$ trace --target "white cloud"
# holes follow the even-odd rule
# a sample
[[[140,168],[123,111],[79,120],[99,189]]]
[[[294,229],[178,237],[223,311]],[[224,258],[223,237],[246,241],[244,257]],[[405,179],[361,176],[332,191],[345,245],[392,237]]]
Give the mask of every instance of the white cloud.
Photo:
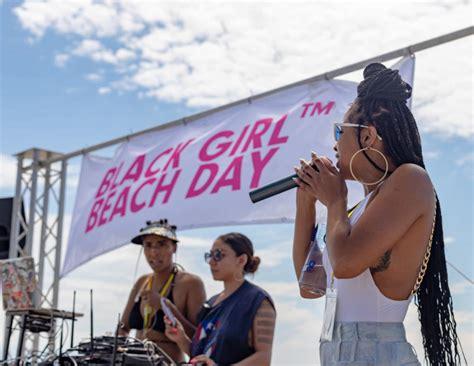
[[[460,166],[464,166],[470,164],[472,164],[474,161],[474,152],[471,152],[471,153],[464,156],[456,160],[456,165]]]
[[[450,290],[452,295],[455,296],[465,294],[470,290],[472,291],[472,287],[473,285],[467,281],[462,281],[464,282],[458,282],[451,285],[450,286]]]
[[[272,365],[319,365],[319,337],[322,325],[322,316],[324,305],[324,299],[306,301],[294,297],[293,299],[284,301],[277,298],[275,299],[277,314],[277,320],[274,340],[272,360]]]
[[[90,81],[101,81],[103,77],[101,74],[95,73],[90,73],[85,76],[86,79]]]
[[[444,243],[447,244],[451,244],[455,242],[455,238],[451,236],[445,236],[444,239]]]
[[[99,41],[92,39],[85,39],[73,49],[72,54],[73,55],[92,58],[91,59],[96,62],[103,62],[111,64],[117,64],[118,60],[116,56],[113,51],[104,47]]]
[[[440,155],[440,151],[427,151],[423,153],[424,158],[429,160],[433,160],[437,159]]]
[[[136,56],[134,52],[124,48],[121,48],[116,51],[115,55],[118,61],[129,61],[135,58],[135,56]]]
[[[288,261],[288,257],[289,255],[288,251],[291,246],[291,244],[286,241],[278,243],[274,243],[271,247],[259,250],[255,253],[261,258],[261,264],[262,268],[267,268],[276,267],[280,265],[284,261]]]
[[[63,34],[75,33],[86,37],[91,35],[104,36],[111,36],[117,33],[118,27],[116,10],[112,7],[105,4],[93,3],[90,1],[83,1],[77,0],[67,1],[55,0],[39,2],[34,1],[26,1],[20,6],[14,9],[14,13],[16,14],[24,28],[30,31],[34,36],[38,38],[42,37],[53,24],[56,31]]]
[[[102,45],[99,41],[91,39],[85,39],[74,49],[72,53],[79,56],[87,56],[99,51],[103,49]]]
[[[109,94],[111,92],[111,88],[109,87],[101,87],[98,89],[98,93],[102,95]]]
[[[213,243],[213,241],[205,238],[195,237],[194,236],[180,235],[179,238],[181,245],[186,247],[187,248],[196,248],[205,250],[209,250],[211,247]]]
[[[218,105],[257,93],[442,34],[471,24],[472,2],[455,1],[406,3],[401,7],[398,2],[375,3],[336,2],[330,6],[319,2],[291,4],[281,2],[254,4],[250,2],[235,3],[225,2],[216,7],[212,2],[199,4],[120,0],[115,2],[64,2],[57,0],[46,0],[40,3],[28,0],[14,10],[24,28],[37,38],[43,37],[47,31],[83,38],[80,46],[66,52],[72,56],[87,57],[96,62],[103,62],[114,66],[118,80],[110,86],[121,91],[136,90],[139,95],[171,102],[184,102],[193,107],[208,107]],[[474,134],[471,105],[472,91],[472,45],[469,38],[422,52],[418,56],[414,95],[415,114],[423,131],[455,136],[469,137]],[[358,14],[348,21],[346,14]]]
[[[12,156],[0,152],[0,172],[1,170],[0,179],[0,189],[11,190],[13,194],[13,192],[15,187],[17,167],[17,160]]]
[[[69,162],[67,169],[67,187],[71,189],[72,188],[77,188],[79,183],[80,172],[81,166],[80,164],[75,162],[73,163]]]
[[[287,300],[288,298],[297,299],[299,296],[299,291],[298,284],[296,280],[292,281],[262,281],[258,281],[258,285],[262,287],[274,297],[279,299],[283,299]]]

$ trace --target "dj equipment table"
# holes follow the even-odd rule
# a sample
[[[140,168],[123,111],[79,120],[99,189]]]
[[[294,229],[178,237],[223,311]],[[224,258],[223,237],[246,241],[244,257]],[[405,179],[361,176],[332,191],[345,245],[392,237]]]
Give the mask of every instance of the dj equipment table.
[[[47,309],[44,308],[40,309],[33,309],[11,310],[6,311],[7,316],[10,320],[4,346],[3,360],[7,361],[11,337],[13,330],[13,324],[15,316],[21,316],[22,320],[20,324],[20,335],[17,350],[17,366],[20,362],[20,358],[22,353],[25,331],[28,330],[33,333],[46,332],[50,330],[55,319],[59,319],[75,321],[78,318],[83,316],[83,313],[70,312],[53,309]]]

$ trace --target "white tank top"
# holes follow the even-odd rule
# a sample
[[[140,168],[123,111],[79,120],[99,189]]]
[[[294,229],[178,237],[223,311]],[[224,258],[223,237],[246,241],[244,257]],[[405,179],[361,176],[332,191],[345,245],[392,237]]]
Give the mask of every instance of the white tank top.
[[[399,301],[390,299],[383,295],[378,288],[375,283],[369,268],[356,277],[349,279],[340,279],[334,278],[334,287],[337,291],[336,321],[345,322],[403,322],[409,305],[411,301],[412,295],[406,300]],[[351,226],[356,223],[363,213],[372,193],[371,191],[353,212],[350,218]],[[328,282],[327,286],[330,287],[332,268],[328,256],[327,249],[325,249],[323,255],[323,265],[327,274]]]

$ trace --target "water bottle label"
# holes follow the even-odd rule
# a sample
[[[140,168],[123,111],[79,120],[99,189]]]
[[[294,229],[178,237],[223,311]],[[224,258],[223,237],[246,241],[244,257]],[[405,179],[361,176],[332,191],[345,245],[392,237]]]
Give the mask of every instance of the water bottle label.
[[[303,270],[305,271],[303,272],[313,272],[316,266],[316,264],[315,260],[309,260],[305,265]]]

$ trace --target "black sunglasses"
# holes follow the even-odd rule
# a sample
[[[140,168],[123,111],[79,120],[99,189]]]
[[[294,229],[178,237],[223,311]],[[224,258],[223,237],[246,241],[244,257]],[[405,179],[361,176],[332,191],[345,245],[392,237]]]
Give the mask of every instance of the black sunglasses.
[[[217,250],[212,250],[204,254],[204,258],[206,262],[206,263],[210,263],[211,258],[212,259],[216,262],[218,262],[222,260],[225,256],[220,249],[215,249]]]

